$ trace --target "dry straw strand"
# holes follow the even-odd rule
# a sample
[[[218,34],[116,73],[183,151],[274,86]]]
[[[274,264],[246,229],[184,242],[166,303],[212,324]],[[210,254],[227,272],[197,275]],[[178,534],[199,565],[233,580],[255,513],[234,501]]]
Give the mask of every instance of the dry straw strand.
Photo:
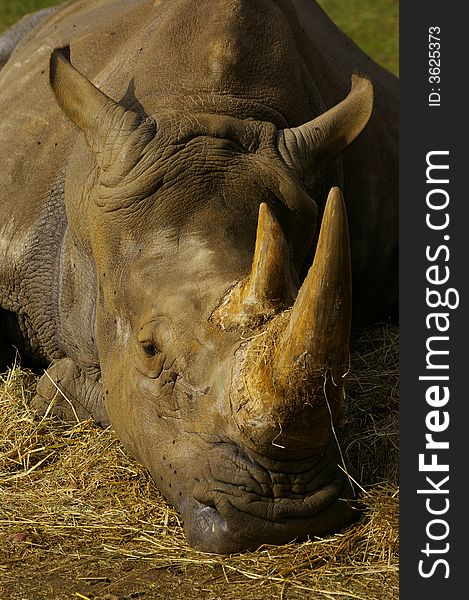
[[[309,542],[263,547],[257,551],[227,556],[200,553],[186,545],[177,511],[166,504],[145,470],[126,453],[110,428],[102,430],[91,422],[61,422],[50,415],[38,420],[29,407],[38,376],[15,365],[0,377],[0,597],[13,597],[19,585],[26,596],[40,600],[80,598],[100,600],[143,592],[142,598],[165,598],[165,582],[178,581],[170,597],[215,598],[253,600],[268,598],[348,598],[370,600],[398,598],[398,484],[397,480],[398,434],[398,329],[391,325],[377,325],[353,338],[350,373],[347,378],[347,408],[343,426],[336,433],[346,462],[357,466],[357,475],[349,474],[361,487],[362,518],[338,534]]]

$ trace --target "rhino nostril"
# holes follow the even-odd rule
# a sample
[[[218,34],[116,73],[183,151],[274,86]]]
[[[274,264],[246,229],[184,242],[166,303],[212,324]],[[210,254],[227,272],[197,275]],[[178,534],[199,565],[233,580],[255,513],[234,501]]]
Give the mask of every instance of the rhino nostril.
[[[218,511],[212,500],[203,504],[199,503],[196,511],[195,524],[200,534],[204,535],[211,534],[211,535],[223,532],[227,530],[227,526],[226,523]]]

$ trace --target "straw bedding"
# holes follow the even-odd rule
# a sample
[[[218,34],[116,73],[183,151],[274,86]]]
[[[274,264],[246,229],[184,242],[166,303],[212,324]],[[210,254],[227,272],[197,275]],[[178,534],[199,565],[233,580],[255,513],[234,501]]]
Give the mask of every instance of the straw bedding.
[[[345,423],[338,433],[342,452],[357,468],[356,482],[362,487],[363,515],[358,522],[336,535],[306,543],[264,547],[254,552],[228,556],[199,553],[186,545],[177,512],[165,503],[145,470],[128,456],[111,429],[102,430],[91,422],[64,423],[53,418],[35,419],[29,407],[37,376],[17,366],[0,376],[0,598],[13,600],[74,599],[107,600],[176,598],[237,600],[288,599],[398,599],[398,327],[391,325],[378,325],[354,336],[351,368],[346,388],[348,401]]]

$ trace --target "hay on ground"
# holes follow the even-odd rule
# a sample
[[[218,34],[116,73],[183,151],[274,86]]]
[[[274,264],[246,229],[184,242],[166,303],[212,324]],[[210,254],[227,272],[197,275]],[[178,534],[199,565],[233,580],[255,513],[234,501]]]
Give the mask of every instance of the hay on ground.
[[[343,453],[357,468],[356,482],[363,488],[364,515],[358,522],[333,536],[305,543],[263,547],[257,551],[225,557],[198,552],[186,544],[177,512],[165,503],[146,471],[127,454],[111,429],[102,430],[90,421],[67,423],[48,417],[38,420],[28,407],[37,379],[33,373],[16,367],[0,376],[0,598],[113,600],[128,598],[192,598],[261,600],[265,598],[370,599],[398,598],[398,331],[396,326],[375,326],[355,339],[347,388],[348,405],[345,423],[339,434]]]

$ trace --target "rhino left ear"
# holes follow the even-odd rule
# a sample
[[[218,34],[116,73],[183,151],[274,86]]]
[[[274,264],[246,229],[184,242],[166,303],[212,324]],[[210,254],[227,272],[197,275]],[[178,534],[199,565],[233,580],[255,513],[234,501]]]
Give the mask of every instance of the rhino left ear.
[[[352,85],[350,93],[344,100],[326,112],[314,119],[298,127],[279,130],[277,142],[278,150],[285,162],[296,169],[306,179],[324,162],[332,158],[340,152],[362,132],[371,117],[373,106],[373,87],[369,79],[352,74]]]
[[[53,50],[50,60],[50,84],[59,105],[65,113],[83,132],[89,147],[95,156],[101,169],[108,170],[117,162],[121,162],[122,154],[131,147],[135,148],[138,144],[129,145],[129,139],[144,126],[147,130],[150,123],[135,113],[125,109],[101,91],[76,69],[72,65],[70,61],[70,47]],[[153,127],[152,136],[155,132],[153,121]],[[130,165],[126,165],[127,171]]]

